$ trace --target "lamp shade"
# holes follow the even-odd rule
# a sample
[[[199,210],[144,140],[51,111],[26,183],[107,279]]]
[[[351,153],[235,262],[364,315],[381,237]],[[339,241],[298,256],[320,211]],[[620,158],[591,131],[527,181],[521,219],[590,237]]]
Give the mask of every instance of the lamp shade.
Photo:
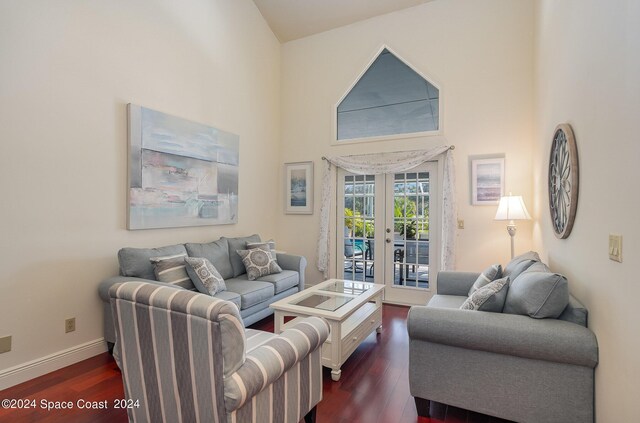
[[[521,196],[503,196],[500,200],[497,212],[495,216],[494,220],[529,220],[531,217],[528,212]]]

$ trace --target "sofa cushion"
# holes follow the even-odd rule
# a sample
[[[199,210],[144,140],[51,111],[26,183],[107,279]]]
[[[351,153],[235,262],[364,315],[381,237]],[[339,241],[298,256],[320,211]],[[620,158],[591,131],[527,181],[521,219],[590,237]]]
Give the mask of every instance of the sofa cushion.
[[[282,272],[269,275],[258,278],[257,281],[260,281],[272,283],[274,285],[275,295],[285,291],[298,285],[299,281],[299,276],[298,272],[290,270],[283,270]],[[243,274],[233,279],[240,280],[248,280],[248,274]]]
[[[255,248],[248,250],[238,250],[238,254],[241,256],[246,269],[248,280],[255,280],[261,277],[281,272],[282,270],[271,254],[270,250],[261,248]]]
[[[228,290],[224,290],[226,291],[221,291],[216,293],[214,296],[216,298],[232,302],[240,309],[241,307],[241,298],[239,294]]]
[[[498,279],[478,289],[465,300],[460,309],[465,310],[473,310],[493,312],[499,313],[502,312],[509,287],[509,277],[503,277],[505,278]]]
[[[196,289],[190,277],[187,272],[185,258],[187,254],[179,254],[179,255],[160,257],[153,257],[149,260],[153,263],[156,280],[191,290]]]
[[[226,290],[225,281],[209,260],[205,258],[187,257],[185,260],[187,264],[187,271],[198,291],[212,296],[219,292]]]
[[[233,278],[225,281],[227,289],[240,295],[241,299],[241,309],[243,310],[259,303],[267,300],[274,296],[275,292],[273,283],[258,281],[251,281],[244,279]]]
[[[579,302],[576,298],[569,294],[569,302],[561,314],[557,319],[575,323],[584,327],[588,327],[588,311],[584,305]]]
[[[468,297],[453,295],[443,295],[439,294],[433,296],[427,305],[428,307],[441,308],[448,308],[459,309]]]
[[[510,276],[511,283],[524,271],[530,266],[536,262],[540,262],[540,258],[538,254],[533,251],[529,251],[514,258],[504,267],[503,272],[503,276]]]
[[[150,259],[154,257],[158,257],[173,256],[187,253],[183,244],[178,244],[157,248],[133,248],[127,247],[119,250],[118,255],[121,276],[137,277],[146,279],[155,280],[154,267]]]
[[[228,239],[222,238],[221,239],[208,243],[189,243],[185,244],[186,251],[190,257],[202,257],[207,258],[224,279],[232,278],[234,274],[229,255],[229,248],[227,240]]]
[[[492,282],[502,277],[502,266],[499,264],[494,264],[485,269],[478,277],[469,291],[468,295],[470,296],[476,291],[480,288],[487,285]]]
[[[231,238],[220,238],[225,239],[228,243],[228,252],[230,260],[233,270],[233,278],[246,272],[246,270],[241,257],[237,252],[239,250],[246,250],[246,243],[256,243],[261,241],[260,236],[256,234],[247,237]]]
[[[503,312],[505,313],[527,315],[534,318],[558,318],[569,302],[569,297],[568,284],[565,277],[555,273],[534,271],[524,272],[512,281],[507,296]]]

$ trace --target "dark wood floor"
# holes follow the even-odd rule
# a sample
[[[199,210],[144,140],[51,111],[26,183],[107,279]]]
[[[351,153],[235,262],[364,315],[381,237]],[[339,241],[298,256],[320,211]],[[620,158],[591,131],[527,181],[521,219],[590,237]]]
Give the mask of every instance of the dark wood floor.
[[[432,418],[418,418],[408,384],[408,338],[406,328],[407,307],[385,305],[383,309],[383,331],[378,336],[374,333],[367,338],[342,367],[342,376],[340,382],[332,382],[329,369],[324,369],[324,397],[317,410],[317,422],[346,423],[359,422],[376,423],[396,422],[431,423],[497,423],[506,421],[453,407],[432,403]],[[105,353],[0,392],[0,400],[6,399],[35,400],[35,408],[16,410],[0,409],[0,422],[91,422],[127,422],[125,410],[114,409],[114,401],[123,397],[121,374],[112,358]],[[94,410],[79,409],[77,405],[78,399],[100,406],[106,401],[107,408]],[[46,410],[47,401],[59,406],[65,401],[70,401],[74,404],[71,410]],[[254,324],[251,328],[273,331],[273,317]]]

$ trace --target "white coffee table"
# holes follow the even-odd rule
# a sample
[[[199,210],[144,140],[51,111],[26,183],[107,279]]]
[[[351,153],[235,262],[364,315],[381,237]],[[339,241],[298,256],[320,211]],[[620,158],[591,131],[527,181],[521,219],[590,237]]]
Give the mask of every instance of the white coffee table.
[[[269,306],[275,310],[275,332],[280,333],[295,321],[294,319],[284,324],[285,317],[292,316],[298,318],[312,316],[324,317],[329,322],[331,330],[329,337],[322,347],[322,365],[332,369],[331,374],[333,381],[339,381],[341,374],[341,366],[366,337],[375,330],[380,333],[382,326],[382,297],[384,289],[384,285],[361,282],[331,279],[304,290],[298,293],[278,301]]]

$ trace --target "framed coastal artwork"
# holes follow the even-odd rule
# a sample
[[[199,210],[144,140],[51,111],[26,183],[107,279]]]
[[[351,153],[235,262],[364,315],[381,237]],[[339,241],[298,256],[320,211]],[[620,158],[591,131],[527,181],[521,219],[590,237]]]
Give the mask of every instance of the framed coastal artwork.
[[[313,162],[307,162],[285,163],[285,214],[313,214]]]
[[[505,160],[503,155],[497,156],[482,156],[470,157],[471,193],[471,205],[497,205],[500,199],[504,194],[505,166]]]
[[[128,213],[127,226],[128,230],[228,224],[238,223],[239,136],[204,124],[194,122],[136,105],[128,104],[128,130],[129,152],[128,179]]]

